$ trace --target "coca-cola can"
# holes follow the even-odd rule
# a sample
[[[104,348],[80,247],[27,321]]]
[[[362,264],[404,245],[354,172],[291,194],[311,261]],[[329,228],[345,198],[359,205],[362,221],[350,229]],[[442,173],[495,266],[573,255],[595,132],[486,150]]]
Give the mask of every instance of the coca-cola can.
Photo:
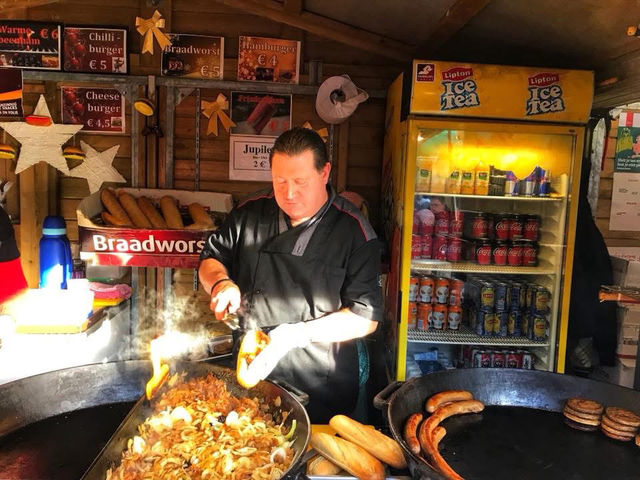
[[[414,215],[413,219],[412,234],[415,235],[419,235],[420,233],[420,221],[418,217]]]
[[[511,350],[506,353],[506,368],[514,368],[518,369],[522,368],[522,362],[523,358],[522,353],[515,350]]]
[[[478,241],[475,246],[475,254],[474,256],[475,262],[481,265],[490,265],[492,257],[492,246],[490,241],[486,240],[484,241]]]
[[[491,355],[490,351],[484,350],[479,350],[474,353],[473,358],[473,368],[491,368]]]
[[[527,351],[523,351],[522,354],[522,369],[531,370],[533,369],[533,363],[534,363],[532,354],[531,353]]]
[[[488,236],[488,222],[487,215],[481,212],[473,216],[471,220],[471,237],[475,239],[486,239]]]
[[[523,234],[523,239],[536,242],[539,240],[540,218],[538,215],[528,215],[524,221]]]
[[[421,258],[422,254],[422,237],[418,235],[412,235],[411,254],[411,258],[413,259],[417,259]]]
[[[510,229],[511,215],[507,214],[500,214],[495,216],[494,229],[493,229],[496,240],[503,241],[507,241],[510,237]]]
[[[442,235],[434,235],[433,240],[433,247],[432,258],[436,260],[447,260],[447,237]]]
[[[455,210],[450,214],[449,229],[449,235],[456,237],[462,237],[463,233],[464,219],[464,212],[459,210]]]
[[[492,252],[492,260],[495,265],[507,265],[507,255],[508,251],[506,242],[499,241],[494,244]]]
[[[433,235],[434,231],[434,221],[432,218],[429,220],[420,222],[419,227],[419,234],[425,236],[429,236]]]
[[[522,265],[534,267],[538,265],[538,246],[536,243],[528,241],[523,242],[522,255]]]
[[[451,262],[458,262],[462,260],[462,240],[456,237],[452,237],[448,239],[447,248],[447,260]]]
[[[504,352],[500,351],[493,351],[491,354],[491,367],[494,368],[504,368],[505,366],[506,357]]]
[[[494,226],[495,224],[494,215],[490,214],[488,214],[487,219],[487,229],[488,233],[487,238],[491,239],[489,240],[494,240],[495,238]]]
[[[445,210],[438,212],[435,216],[435,235],[449,235],[449,217],[450,219],[449,211]]]
[[[518,242],[514,242],[508,247],[507,256],[508,265],[513,266],[522,266],[523,246]]]
[[[421,250],[421,258],[426,259],[432,259],[433,244],[432,235],[427,235],[422,237]]]
[[[509,240],[521,240],[523,237],[524,220],[523,215],[517,214],[511,216],[509,226]]]

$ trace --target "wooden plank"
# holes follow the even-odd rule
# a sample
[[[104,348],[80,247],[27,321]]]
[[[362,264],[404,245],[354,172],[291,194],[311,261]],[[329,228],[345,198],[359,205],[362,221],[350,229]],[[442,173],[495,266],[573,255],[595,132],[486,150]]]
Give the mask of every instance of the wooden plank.
[[[338,192],[342,191],[346,188],[347,178],[347,171],[349,160],[348,156],[349,152],[350,129],[349,125],[349,121],[348,119],[339,126],[338,152],[337,159],[337,172],[336,187]]]
[[[376,169],[359,167],[348,167],[347,173],[348,177],[347,184],[351,186],[380,187],[380,178],[379,171]]]
[[[233,195],[234,199],[238,200],[250,194],[263,189],[268,188],[272,185],[267,182],[253,182],[231,181],[202,181],[201,179],[200,186],[202,191],[210,191],[224,193],[228,193]],[[178,189],[187,189],[191,190],[193,187],[193,181],[187,180],[175,180],[175,187]]]
[[[60,0],[4,0],[0,5],[0,14],[7,14],[11,12],[15,12],[17,10],[28,9],[50,4],[59,3]]]
[[[238,8],[277,22],[284,23],[320,36],[357,48],[391,58],[396,61],[408,61],[412,59],[412,48],[405,44],[334,20],[307,12],[303,12],[299,15],[286,11],[280,3],[274,0],[215,0],[218,2],[234,8]]]
[[[609,218],[596,218],[596,224],[605,239],[613,238],[634,240],[640,242],[638,232],[629,231],[625,231],[609,230]]]
[[[354,125],[349,136],[349,146],[361,146],[370,147],[374,146],[382,150],[384,137],[384,127],[382,121],[380,124],[374,125]]]
[[[381,172],[382,156],[382,148],[359,146],[350,146],[349,151],[349,166],[358,167],[374,168]]]
[[[284,0],[284,10],[293,14],[297,14],[299,15],[303,10],[303,0]]]
[[[445,13],[439,20],[426,39],[415,51],[415,56],[419,58],[429,58],[443,46],[447,41],[453,37],[489,3],[489,0],[457,0]]]

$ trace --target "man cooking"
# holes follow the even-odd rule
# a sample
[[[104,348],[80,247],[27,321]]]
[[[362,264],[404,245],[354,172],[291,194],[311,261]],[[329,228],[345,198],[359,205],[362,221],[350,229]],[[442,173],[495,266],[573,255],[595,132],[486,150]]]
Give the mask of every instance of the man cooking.
[[[331,168],[322,139],[314,130],[298,127],[283,133],[276,141],[270,155],[273,188],[244,201],[232,211],[224,225],[209,237],[201,255],[199,276],[204,288],[211,293],[211,308],[219,320],[228,312],[235,313],[242,306],[246,310],[248,327],[259,327],[269,332],[271,342],[249,367],[253,374],[262,379],[271,374],[309,393],[310,402],[307,408],[312,422],[325,423],[336,413],[350,413],[355,406],[359,388],[359,360],[355,339],[374,332],[381,317],[380,260],[379,244],[373,229],[355,206],[337,195],[328,182]]]

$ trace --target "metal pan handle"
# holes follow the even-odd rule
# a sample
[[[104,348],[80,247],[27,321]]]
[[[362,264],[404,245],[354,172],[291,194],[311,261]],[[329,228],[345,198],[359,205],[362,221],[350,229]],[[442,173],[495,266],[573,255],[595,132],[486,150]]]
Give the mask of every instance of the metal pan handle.
[[[395,381],[388,385],[373,398],[373,404],[375,408],[379,410],[383,410],[389,403],[389,399],[393,393],[401,387],[404,382],[402,381]]]
[[[279,379],[268,379],[273,383],[274,383],[284,389],[297,399],[303,406],[307,405],[309,402],[309,395],[305,392],[290,384],[289,383]]]

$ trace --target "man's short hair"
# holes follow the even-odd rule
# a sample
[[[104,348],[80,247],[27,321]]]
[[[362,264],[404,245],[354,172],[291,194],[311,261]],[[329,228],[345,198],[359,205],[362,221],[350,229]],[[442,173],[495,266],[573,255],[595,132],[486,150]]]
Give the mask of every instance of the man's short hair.
[[[279,153],[291,156],[300,154],[307,150],[311,150],[314,158],[314,166],[319,172],[329,160],[327,154],[325,144],[320,135],[311,129],[300,127],[295,127],[283,133],[277,138],[271,151],[269,160],[272,160],[274,153]]]

